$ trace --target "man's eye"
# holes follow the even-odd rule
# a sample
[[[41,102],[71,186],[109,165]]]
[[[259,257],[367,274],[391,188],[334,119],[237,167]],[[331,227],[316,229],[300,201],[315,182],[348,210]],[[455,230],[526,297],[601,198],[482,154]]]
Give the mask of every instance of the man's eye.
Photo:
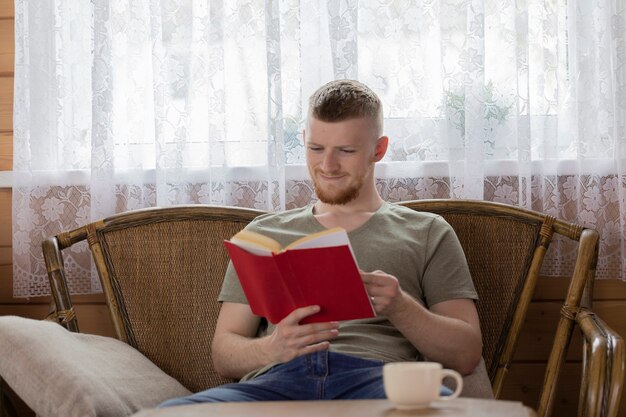
[[[344,153],[351,154],[355,152],[355,150],[347,149],[342,149],[341,151]]]
[[[320,151],[323,149],[320,147],[313,147],[311,146],[307,148],[311,151]]]

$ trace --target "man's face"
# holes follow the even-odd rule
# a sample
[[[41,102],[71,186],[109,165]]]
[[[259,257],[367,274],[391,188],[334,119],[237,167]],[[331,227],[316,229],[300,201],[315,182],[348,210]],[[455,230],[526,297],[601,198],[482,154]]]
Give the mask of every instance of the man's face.
[[[368,119],[362,118],[351,119],[338,122],[324,122],[310,117],[308,124],[308,129],[305,133],[305,141],[308,170],[318,197],[323,203],[338,205],[345,204],[357,198],[365,182],[372,178],[374,163],[382,157],[377,155],[377,139],[376,130]]]

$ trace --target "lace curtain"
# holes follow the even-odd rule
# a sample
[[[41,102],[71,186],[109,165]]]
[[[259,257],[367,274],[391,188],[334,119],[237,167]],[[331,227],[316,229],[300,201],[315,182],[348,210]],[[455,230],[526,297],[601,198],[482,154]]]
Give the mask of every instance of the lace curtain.
[[[305,205],[315,199],[306,173],[301,135],[308,97],[321,83],[340,78],[358,79],[373,88],[383,99],[386,130],[391,139],[389,153],[377,169],[379,191],[389,202],[421,198],[467,198],[499,201],[537,210],[596,229],[602,234],[597,277],[626,279],[626,83],[625,2],[621,0],[474,0],[370,1],[250,0],[112,0],[31,2],[15,0],[16,55],[15,62],[13,233],[15,297],[46,295],[49,291],[40,245],[43,238],[108,215],[141,207],[196,203],[244,206],[273,211]],[[72,293],[89,293],[101,290],[84,246],[68,250]],[[544,274],[561,276],[570,272],[573,249],[556,241]]]

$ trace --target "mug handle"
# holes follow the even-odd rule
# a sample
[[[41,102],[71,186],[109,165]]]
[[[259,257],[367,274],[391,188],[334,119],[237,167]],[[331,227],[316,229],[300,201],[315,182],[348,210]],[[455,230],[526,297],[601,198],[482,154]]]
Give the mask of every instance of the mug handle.
[[[440,396],[438,400],[450,400],[458,397],[463,389],[463,379],[461,375],[457,371],[449,369],[442,369],[441,376],[442,374],[442,381],[446,377],[452,377],[456,382],[456,386],[455,390],[451,395],[447,396]]]

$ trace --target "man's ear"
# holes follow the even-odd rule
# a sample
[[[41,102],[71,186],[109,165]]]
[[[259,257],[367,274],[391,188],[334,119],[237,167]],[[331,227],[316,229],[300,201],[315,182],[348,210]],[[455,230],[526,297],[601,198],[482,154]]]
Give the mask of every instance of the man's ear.
[[[377,139],[374,157],[374,162],[377,162],[381,160],[385,155],[388,147],[388,143],[389,139],[387,136],[383,136],[378,139]]]
[[[306,129],[303,129],[302,134],[303,145],[306,147]]]

